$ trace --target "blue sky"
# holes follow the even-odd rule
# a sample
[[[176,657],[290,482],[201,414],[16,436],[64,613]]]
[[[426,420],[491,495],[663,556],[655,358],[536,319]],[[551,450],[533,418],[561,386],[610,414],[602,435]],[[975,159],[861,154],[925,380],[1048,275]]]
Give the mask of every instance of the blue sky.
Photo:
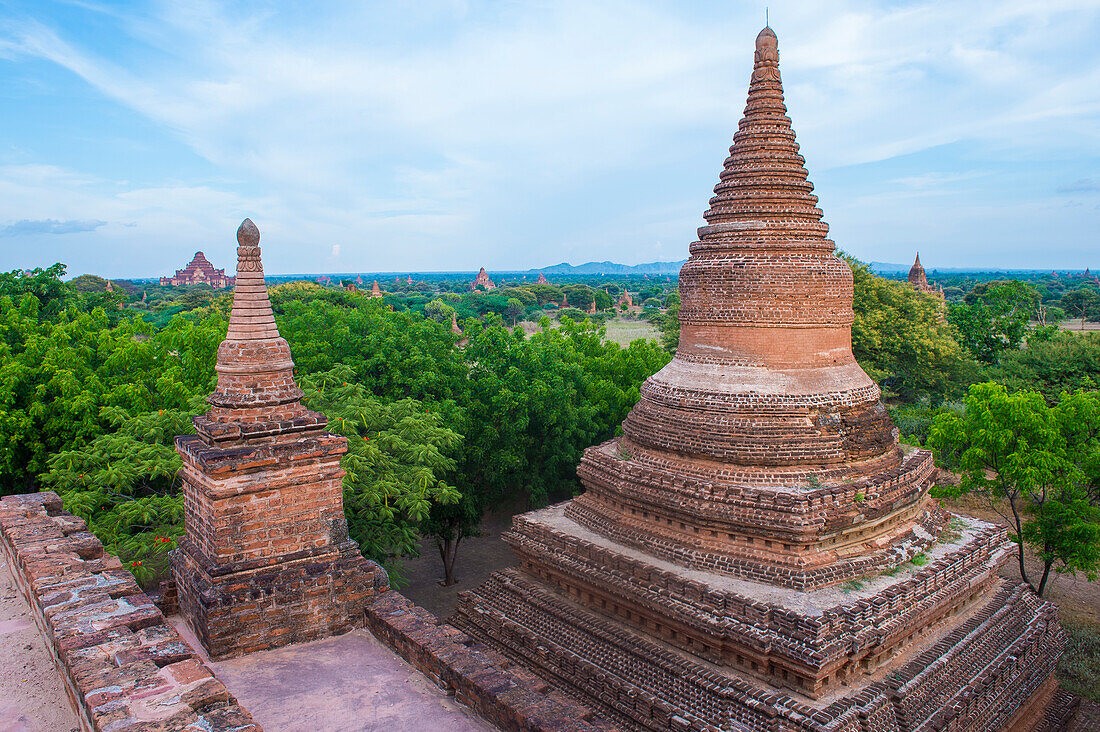
[[[89,272],[115,277],[167,275],[201,248],[217,266],[233,267],[236,225],[247,215],[260,226],[267,272],[517,269],[604,259],[629,263],[686,258],[743,107],[764,3],[746,2],[331,2],[68,2],[0,0],[0,270],[67,262],[71,275]],[[898,2],[769,0],[772,27],[777,31],[788,107],[836,245],[867,261],[909,262],[917,248],[925,265],[1100,269],[1100,1]]]

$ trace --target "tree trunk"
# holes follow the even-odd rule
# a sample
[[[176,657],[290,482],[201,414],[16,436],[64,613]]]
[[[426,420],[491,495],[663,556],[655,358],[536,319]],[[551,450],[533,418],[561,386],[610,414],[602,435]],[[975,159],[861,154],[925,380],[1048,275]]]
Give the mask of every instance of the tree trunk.
[[[1053,562],[1045,562],[1044,569],[1037,593],[1039,597],[1043,597],[1051,570]]]
[[[1016,531],[1018,554],[1018,560],[1021,577],[1024,582],[1028,584],[1030,588],[1038,594],[1040,594],[1028,577],[1025,565],[1025,553],[1024,542],[1022,536],[1022,524],[1013,495],[1009,495],[1009,502],[1013,515]]]
[[[448,587],[454,585],[457,581],[454,575],[454,566],[457,555],[457,549],[462,537],[451,539],[445,539],[437,541],[437,545],[439,549],[444,569],[444,578],[441,583],[443,586]]]

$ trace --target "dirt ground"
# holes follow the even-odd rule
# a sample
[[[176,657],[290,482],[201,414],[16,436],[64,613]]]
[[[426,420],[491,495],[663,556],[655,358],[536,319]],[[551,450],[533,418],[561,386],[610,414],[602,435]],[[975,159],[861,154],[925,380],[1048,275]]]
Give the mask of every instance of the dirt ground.
[[[1059,323],[1059,327],[1063,330],[1074,331],[1093,331],[1100,330],[1100,322],[1096,322],[1084,321],[1080,318],[1063,320]]]
[[[487,517],[481,526],[485,536],[465,539],[460,544],[455,564],[455,572],[458,582],[450,587],[443,587],[438,583],[443,576],[443,568],[438,550],[433,542],[423,539],[420,544],[420,557],[403,560],[397,573],[409,583],[398,588],[401,593],[417,604],[443,619],[448,618],[456,606],[458,592],[475,588],[485,581],[493,571],[514,565],[516,561],[509,548],[499,536],[511,526],[511,514]]]
[[[15,584],[7,563],[0,559],[0,652],[4,660],[0,663],[0,732],[76,732],[79,728],[78,720],[67,699],[62,680],[53,663],[43,638],[33,620],[29,606]]]

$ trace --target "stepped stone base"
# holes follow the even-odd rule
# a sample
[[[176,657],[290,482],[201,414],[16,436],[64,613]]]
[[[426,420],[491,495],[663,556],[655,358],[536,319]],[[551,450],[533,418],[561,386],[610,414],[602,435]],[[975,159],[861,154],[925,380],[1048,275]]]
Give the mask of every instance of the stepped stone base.
[[[994,731],[1004,729],[1059,729],[1058,705],[1050,705],[1053,670],[1065,641],[1054,606],[995,576],[1006,555],[1003,529],[973,520],[953,543],[938,542],[926,566],[866,580],[866,587],[846,593],[836,588],[805,593],[682,567],[593,533],[568,518],[565,504],[518,517],[508,538],[522,562],[519,568],[501,571],[475,591],[462,594],[452,624],[532,670],[629,730],[899,731],[912,730]]]
[[[217,574],[210,573],[187,550],[186,543],[171,555],[173,573],[179,589],[180,613],[192,628],[212,659],[229,658],[294,643],[304,642],[344,633],[364,625],[364,608],[376,594],[388,589],[388,578],[381,566],[362,557],[355,542],[350,541],[317,555],[253,569]]]

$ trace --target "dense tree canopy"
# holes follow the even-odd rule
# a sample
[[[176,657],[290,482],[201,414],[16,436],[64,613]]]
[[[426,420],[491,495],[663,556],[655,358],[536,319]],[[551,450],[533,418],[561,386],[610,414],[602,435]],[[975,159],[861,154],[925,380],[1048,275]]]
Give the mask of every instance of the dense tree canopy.
[[[993,364],[998,362],[1002,353],[1019,347],[1027,335],[1030,323],[1040,302],[1039,292],[1032,286],[1018,280],[1007,280],[978,285],[964,297],[964,303],[950,305],[947,318],[959,331],[963,345],[982,363]]]
[[[1000,364],[990,370],[990,377],[1012,390],[1034,389],[1038,391],[1053,405],[1063,391],[1094,390],[1100,389],[1100,332],[1077,333],[1061,331],[1045,339],[1030,338],[1027,347],[1002,354]]]
[[[577,488],[575,468],[583,448],[610,437],[635,400],[640,382],[667,362],[668,354],[655,343],[638,341],[626,349],[607,341],[599,325],[565,319],[555,328],[547,318],[535,335],[506,328],[495,312],[466,322],[466,347],[457,348],[446,303],[437,300],[442,323],[412,311],[391,311],[384,300],[310,283],[294,283],[270,289],[280,331],[290,344],[307,405],[330,417],[329,429],[347,436],[345,503],[351,532],[368,556],[386,563],[414,551],[421,530],[438,537],[474,532],[484,510],[503,499],[535,504],[571,495]],[[100,293],[78,293],[60,281],[63,267],[13,274],[0,281],[0,474],[5,492],[53,488],[144,581],[163,569],[163,555],[180,532],[181,510],[174,436],[191,432],[190,417],[206,410],[205,397],[215,387],[215,352],[227,329],[228,293],[212,293],[207,305],[176,314],[162,328],[123,311]]]
[[[938,399],[958,389],[966,368],[966,354],[959,344],[957,331],[944,318],[944,307],[939,299],[931,295],[919,292],[906,284],[887,280],[873,275],[865,265],[855,261],[850,261],[854,281],[852,341],[853,354],[870,376],[889,390],[908,398],[927,393]]]
[[[330,417],[330,430],[347,436],[345,504],[350,531],[366,555],[390,565],[414,550],[422,533],[436,540],[449,582],[460,540],[477,532],[482,516],[490,507],[538,505],[568,497],[577,490],[576,467],[585,448],[610,438],[636,400],[641,381],[667,363],[678,344],[680,298],[676,287],[648,280],[607,285],[595,279],[543,286],[511,280],[495,291],[470,292],[467,281],[409,282],[388,283],[384,298],[313,282],[290,282],[269,288],[280,331],[290,344],[307,404]],[[53,488],[145,582],[164,570],[166,554],[182,527],[174,436],[191,432],[190,416],[203,412],[215,383],[214,358],[226,330],[232,293],[203,287],[177,289],[114,283],[89,275],[65,284],[63,266],[0,274],[0,492]],[[930,441],[942,459],[963,471],[965,490],[1020,499],[1016,534],[1048,560],[1047,571],[1096,568],[1089,538],[1095,509],[1095,431],[1089,432],[1100,374],[1100,335],[1062,332],[1028,322],[1054,313],[1092,285],[1045,280],[1037,287],[990,278],[960,286],[947,315],[942,302],[851,261],[854,283],[853,351],[864,369],[881,384],[904,438],[918,445]],[[573,307],[555,308],[565,290],[571,306],[614,307],[613,293],[629,291],[661,333],[662,344],[639,340],[624,348],[608,341],[598,318]],[[988,454],[1022,465],[1017,473],[989,468]],[[991,378],[1005,385],[973,387],[965,403],[954,401],[970,383]],[[451,333],[452,316],[462,324],[463,336]]]

